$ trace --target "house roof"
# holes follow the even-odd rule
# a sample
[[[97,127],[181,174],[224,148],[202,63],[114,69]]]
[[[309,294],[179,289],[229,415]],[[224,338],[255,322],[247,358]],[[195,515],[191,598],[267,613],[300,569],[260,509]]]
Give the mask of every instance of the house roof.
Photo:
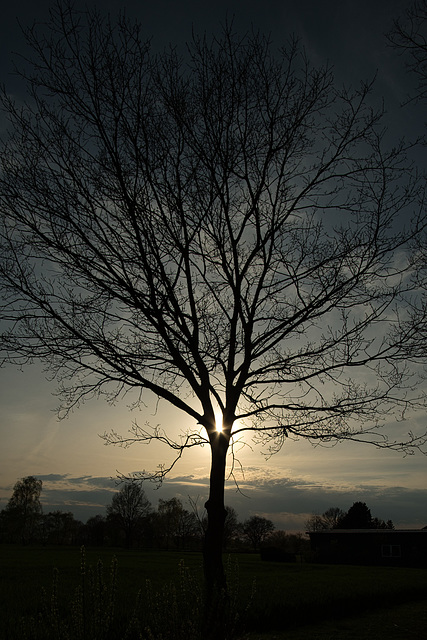
[[[374,534],[391,534],[414,533],[427,535],[427,527],[425,527],[421,529],[324,529],[316,531],[308,532],[309,535],[344,535],[352,533],[376,535]]]

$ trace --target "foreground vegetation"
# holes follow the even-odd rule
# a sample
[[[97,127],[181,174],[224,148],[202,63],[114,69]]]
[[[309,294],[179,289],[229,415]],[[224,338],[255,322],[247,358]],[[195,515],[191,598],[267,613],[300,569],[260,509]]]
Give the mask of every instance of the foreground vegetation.
[[[51,547],[24,547],[1,545],[1,599],[4,613],[0,619],[0,637],[6,640],[89,639],[193,640],[200,637],[202,592],[201,588],[202,560],[199,553],[89,549],[84,552],[77,548]],[[272,638],[320,638],[363,638],[366,630],[371,629],[370,637],[380,638],[379,629],[384,629],[385,637],[405,638],[417,636],[426,620],[427,604],[427,571],[419,569],[266,563],[253,554],[239,554],[229,558],[230,599],[228,604],[227,637],[243,637],[253,640]],[[390,626],[395,635],[385,633]],[[385,620],[390,613],[389,626]]]

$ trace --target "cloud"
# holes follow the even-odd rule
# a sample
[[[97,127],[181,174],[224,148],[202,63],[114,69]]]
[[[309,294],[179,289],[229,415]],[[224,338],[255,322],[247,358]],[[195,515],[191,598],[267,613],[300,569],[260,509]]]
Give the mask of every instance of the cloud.
[[[37,478],[43,482],[43,483],[48,482],[55,482],[62,481],[66,480],[69,476],[69,474],[49,474],[43,475],[37,474]]]
[[[392,519],[395,525],[401,528],[419,528],[427,524],[427,490],[415,489],[402,486],[391,486],[355,483],[326,484],[314,481],[313,478],[280,476],[275,472],[256,467],[245,468],[245,477],[237,485],[229,481],[226,486],[226,503],[236,509],[239,519],[243,520],[254,514],[262,515],[272,520],[277,527],[289,530],[304,530],[306,520],[314,513],[322,513],[330,507],[337,506],[344,510],[348,510],[356,500],[366,502],[374,517],[378,517],[386,520]],[[207,476],[188,475],[166,478],[159,492],[151,491],[144,485],[154,505],[158,498],[167,499],[177,494],[185,502],[190,495],[193,499],[199,497],[202,505],[207,498],[209,481]]]
[[[392,519],[396,526],[405,527],[417,527],[427,524],[427,490],[415,489],[398,486],[393,487],[364,484],[332,485],[324,485],[303,479],[293,479],[285,477],[246,480],[241,490],[250,497],[246,504],[246,509],[270,514],[270,518],[274,521],[278,519],[283,522],[285,518],[284,514],[291,514],[300,518],[315,513],[322,513],[331,506],[337,506],[346,511],[356,501],[366,502],[374,516],[387,520]],[[233,500],[243,507],[243,497],[236,496]]]
[[[88,475],[74,478],[70,478],[69,481],[72,484],[87,486],[89,488],[93,487],[111,489],[109,490],[117,489],[117,481],[115,478],[100,476],[92,476]]]
[[[238,485],[229,480],[226,485],[226,504],[236,509],[239,520],[243,521],[252,515],[261,515],[272,520],[277,528],[293,531],[304,531],[306,520],[314,513],[322,513],[330,507],[338,507],[347,511],[356,500],[366,502],[373,516],[386,520],[391,519],[398,528],[420,528],[427,524],[427,490],[410,488],[402,486],[384,486],[369,484],[332,483],[326,484],[319,483],[310,478],[281,476],[274,471],[256,467],[248,467]],[[78,519],[85,521],[90,517],[98,514],[105,515],[107,506],[120,487],[114,478],[88,475],[74,476],[66,473],[37,475],[43,482],[42,501],[44,512],[56,510],[72,511]],[[190,509],[189,498],[196,500],[201,508],[208,496],[209,480],[207,475],[188,474],[166,478],[160,488],[151,483],[144,483],[144,489],[153,507],[157,508],[159,499],[166,500],[176,496],[182,500],[186,508]]]

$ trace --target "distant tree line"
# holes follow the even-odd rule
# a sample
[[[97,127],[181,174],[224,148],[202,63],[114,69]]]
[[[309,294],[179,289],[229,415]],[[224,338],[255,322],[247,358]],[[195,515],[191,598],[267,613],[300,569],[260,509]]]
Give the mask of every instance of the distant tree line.
[[[193,550],[201,549],[207,525],[206,511],[200,511],[196,500],[188,498],[189,510],[177,496],[167,500],[159,499],[157,510],[153,508],[141,484],[137,482],[125,482],[107,506],[105,515],[99,514],[91,517],[85,524],[75,518],[72,513],[58,510],[43,513],[41,502],[42,481],[32,476],[28,476],[17,481],[7,505],[0,513],[0,542],[25,544],[111,546]],[[272,521],[259,515],[254,515],[240,523],[235,508],[227,506],[224,532],[224,549],[263,551],[267,559],[272,551],[277,559],[289,557],[307,552],[307,543],[302,534],[290,534],[276,530]],[[333,506],[320,515],[313,515],[306,523],[306,531],[327,529],[394,529],[393,522],[373,517],[365,502],[354,502],[347,512]]]
[[[370,510],[365,502],[358,501],[353,503],[347,512],[344,511],[337,507],[332,507],[328,509],[321,515],[313,515],[306,523],[306,527],[307,531],[316,531],[330,529],[394,529],[393,521],[389,520],[385,521],[377,517],[373,517]]]
[[[125,482],[107,506],[105,515],[96,515],[88,519],[86,524],[74,518],[72,513],[58,510],[43,513],[41,502],[42,481],[32,476],[28,476],[17,481],[7,505],[0,513],[0,542],[29,544],[34,543],[66,545],[81,544],[97,546],[151,547],[165,549],[201,549],[207,522],[206,512],[200,513],[196,500],[189,499],[189,509],[185,508],[183,503],[177,496],[167,500],[159,499],[157,510],[153,508],[141,484],[136,482]],[[292,535],[276,531],[272,521],[259,515],[252,516],[240,523],[235,509],[226,506],[227,514],[225,524],[224,549],[238,548],[258,551],[267,540],[276,541],[293,549],[298,546]]]

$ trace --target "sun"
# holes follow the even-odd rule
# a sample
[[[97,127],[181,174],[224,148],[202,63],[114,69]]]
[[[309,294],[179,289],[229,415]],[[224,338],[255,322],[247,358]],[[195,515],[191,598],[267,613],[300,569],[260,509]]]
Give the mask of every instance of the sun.
[[[221,432],[222,430],[222,424],[223,418],[222,413],[218,411],[218,412],[215,413],[215,418],[216,430],[217,432]]]

